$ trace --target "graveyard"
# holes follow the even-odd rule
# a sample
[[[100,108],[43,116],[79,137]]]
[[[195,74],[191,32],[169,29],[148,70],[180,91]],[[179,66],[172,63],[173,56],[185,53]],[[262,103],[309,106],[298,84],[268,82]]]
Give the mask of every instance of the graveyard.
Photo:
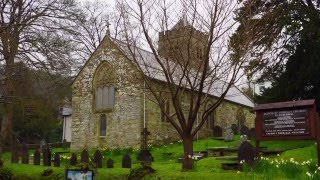
[[[307,179],[312,178],[316,179],[320,176],[316,165],[317,163],[316,146],[314,141],[265,141],[260,143],[260,147],[262,147],[266,150],[281,150],[274,153],[267,151],[261,151],[261,157],[254,160],[254,166],[252,167],[242,161],[238,162],[237,156],[247,156],[251,154],[248,150],[244,151],[242,155],[237,154],[237,148],[243,139],[244,135],[235,135],[233,140],[227,140],[216,138],[210,138],[202,140],[194,141],[193,171],[185,172],[181,172],[182,163],[178,161],[183,156],[182,151],[183,147],[181,142],[177,142],[164,145],[152,146],[148,146],[153,158],[150,167],[154,169],[154,173],[144,176],[145,179],[180,179],[184,178],[191,179],[212,179],[212,177],[224,179],[267,179],[279,177],[285,179],[292,179],[292,177],[299,179]],[[16,152],[15,163],[11,162],[14,155],[9,152],[3,153],[2,158],[4,162],[4,167],[12,168],[13,179],[64,179],[66,169],[86,169],[88,164],[89,169],[94,171],[97,179],[127,179],[131,173],[141,167],[141,162],[137,160],[140,149],[115,149],[111,150],[105,148],[85,150],[77,153],[70,153],[70,148],[53,148],[51,157],[47,159],[46,150],[42,153],[37,150],[31,149],[27,152],[28,156],[26,158],[26,149],[21,147],[21,152]],[[233,164],[236,163],[240,166],[225,168],[224,164]],[[246,141],[254,145],[254,139]],[[59,162],[57,159],[57,154],[59,154]],[[139,171],[139,175],[144,174]]]

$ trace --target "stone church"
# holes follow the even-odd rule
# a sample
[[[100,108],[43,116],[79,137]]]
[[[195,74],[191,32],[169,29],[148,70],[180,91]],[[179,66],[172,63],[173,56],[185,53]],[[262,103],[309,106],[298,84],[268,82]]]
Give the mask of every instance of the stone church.
[[[84,148],[94,148],[98,147],[117,148],[140,148],[142,143],[142,135],[143,127],[146,125],[150,134],[148,138],[150,144],[161,144],[179,140],[178,134],[162,114],[160,109],[157,104],[144,97],[143,83],[137,79],[137,71],[134,67],[132,61],[123,53],[126,53],[122,43],[107,36],[104,39],[79,72],[72,85],[72,106],[73,110],[71,127],[72,151],[78,151]],[[213,112],[209,115],[206,123],[195,138],[204,138],[212,136],[214,126],[218,125],[225,129],[231,126],[231,124],[245,125],[249,127],[254,127],[253,102],[236,87],[231,87],[222,104]],[[181,35],[186,29],[194,28],[181,20],[172,29],[159,34],[159,46],[158,53],[164,57],[169,55],[165,48],[167,47],[163,39],[170,34],[170,38],[176,38],[175,35]],[[207,35],[194,29],[196,38],[201,39],[205,39]],[[139,49],[139,53],[145,56],[152,56],[151,52]],[[214,102],[217,98],[217,94],[209,92],[209,97]],[[243,118],[237,119],[240,114]],[[167,109],[170,109],[170,104],[168,104]],[[201,43],[198,48],[201,50]]]

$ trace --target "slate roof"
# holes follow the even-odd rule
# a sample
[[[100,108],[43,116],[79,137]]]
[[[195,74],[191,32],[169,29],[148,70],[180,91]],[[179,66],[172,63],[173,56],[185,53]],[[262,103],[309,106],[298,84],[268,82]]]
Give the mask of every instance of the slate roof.
[[[148,51],[132,46],[130,46],[134,51],[136,58],[139,62],[139,66],[143,69],[145,75],[153,79],[161,81],[166,82],[166,79],[163,73],[159,64],[152,53]],[[234,85],[232,85],[229,89],[224,99],[229,101],[249,107],[254,107],[254,102]],[[216,97],[220,97],[225,90],[225,89],[228,84],[229,83],[221,80],[215,79],[214,84],[205,86],[203,92]],[[132,59],[132,56],[126,44],[123,42],[117,40],[113,40],[119,47],[122,52],[126,54],[126,56]],[[174,62],[168,60],[168,67],[175,68]],[[178,73],[179,71],[175,69],[173,71]],[[180,83],[176,82],[177,86]],[[181,77],[178,74],[177,77]]]

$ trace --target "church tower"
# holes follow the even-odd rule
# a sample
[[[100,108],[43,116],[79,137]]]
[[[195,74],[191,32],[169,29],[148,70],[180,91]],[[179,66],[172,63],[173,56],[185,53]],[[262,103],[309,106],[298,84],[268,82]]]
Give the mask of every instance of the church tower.
[[[174,25],[172,29],[165,31],[159,33],[158,50],[159,55],[163,57],[171,60],[175,62],[184,63],[185,67],[188,62],[188,67],[192,68],[196,70],[200,67],[203,68],[201,64],[204,55],[205,49],[206,44],[209,36],[205,33],[195,29],[192,25],[190,25],[185,16],[179,20],[177,24]]]

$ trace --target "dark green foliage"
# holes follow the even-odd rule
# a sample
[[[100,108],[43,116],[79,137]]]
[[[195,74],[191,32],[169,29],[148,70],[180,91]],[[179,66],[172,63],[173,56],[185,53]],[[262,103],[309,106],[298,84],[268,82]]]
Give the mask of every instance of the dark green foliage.
[[[257,103],[264,103],[278,101],[298,100],[303,99],[316,99],[318,102],[320,99],[320,77],[319,79],[320,64],[320,12],[316,10],[317,14],[307,13],[311,20],[305,22],[301,25],[301,29],[299,33],[299,43],[296,47],[295,51],[289,58],[284,71],[280,75],[276,76],[273,80],[272,88],[267,89],[263,92],[262,96],[257,96]],[[315,11],[309,10],[313,12]]]
[[[58,118],[59,116],[59,108],[63,105],[62,100],[66,97],[71,97],[70,78],[59,75],[50,74],[44,71],[31,69],[22,63],[15,63],[14,87],[15,91],[13,104],[14,103],[13,129],[15,137],[19,139],[21,142],[32,143],[38,143],[41,139],[45,138],[47,142],[55,142],[61,140],[62,130],[62,126]],[[0,117],[4,113],[1,102],[0,104]]]
[[[142,166],[140,166],[136,168],[132,169],[132,170],[129,175],[128,179],[131,180],[138,180],[143,178],[145,176],[153,173],[157,170],[155,170],[151,167],[146,165]]]
[[[3,180],[8,180],[12,179],[13,174],[11,169],[10,168],[2,167],[0,169],[0,179]]]
[[[273,79],[285,69],[285,65],[289,57],[295,53],[296,47],[300,44],[301,36],[304,32],[302,31],[310,31],[314,30],[315,26],[305,25],[308,24],[317,23],[319,19],[319,9],[315,1],[305,1],[295,0],[291,1],[287,0],[272,0],[268,1],[260,0],[245,0],[242,7],[238,9],[235,20],[240,23],[240,25],[235,34],[231,37],[230,44],[235,55],[240,57],[246,53],[251,57],[251,62],[246,65],[246,71],[250,77],[253,73],[263,70],[262,79],[267,80]],[[244,47],[246,49],[238,49]]]
[[[50,176],[53,172],[53,170],[51,169],[46,169],[42,172],[41,176]]]

